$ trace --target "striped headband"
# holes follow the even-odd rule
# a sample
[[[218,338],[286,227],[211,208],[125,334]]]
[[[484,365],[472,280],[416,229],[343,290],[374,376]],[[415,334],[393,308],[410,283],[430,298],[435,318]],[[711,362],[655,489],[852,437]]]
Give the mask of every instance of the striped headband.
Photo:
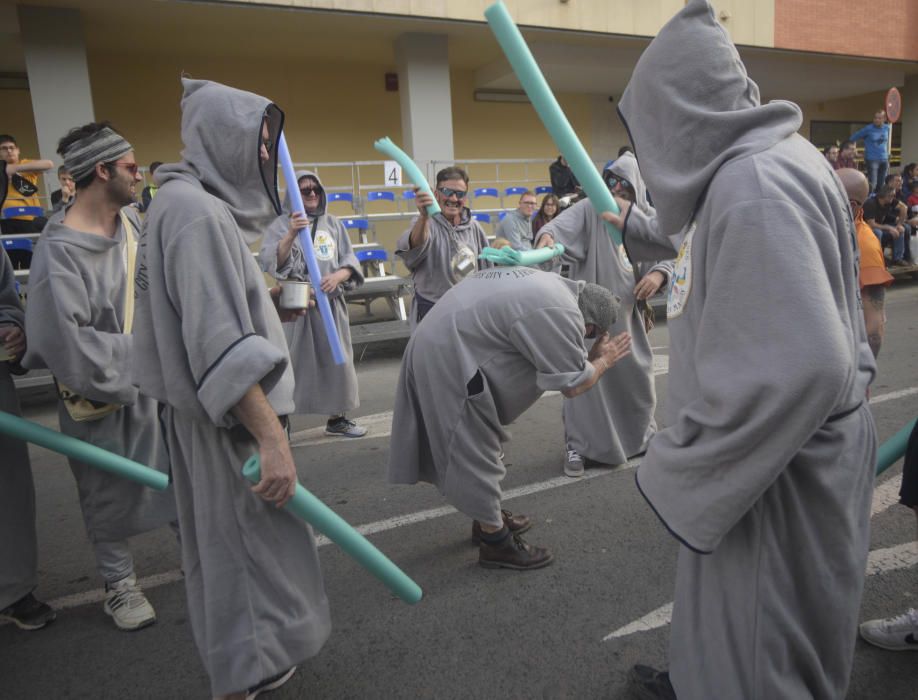
[[[133,150],[131,144],[109,127],[105,127],[99,131],[71,144],[64,154],[64,165],[75,181],[79,182],[93,171],[97,162],[107,163],[114,162],[120,157]]]

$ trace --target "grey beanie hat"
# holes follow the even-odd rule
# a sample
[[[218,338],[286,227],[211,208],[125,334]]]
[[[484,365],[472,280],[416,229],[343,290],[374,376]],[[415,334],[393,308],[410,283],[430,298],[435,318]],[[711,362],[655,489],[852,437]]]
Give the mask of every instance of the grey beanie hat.
[[[621,299],[613,294],[607,289],[597,284],[591,283],[585,283],[580,292],[578,299],[578,305],[584,319],[584,323],[596,325],[599,333],[606,332],[616,321],[621,304]]]

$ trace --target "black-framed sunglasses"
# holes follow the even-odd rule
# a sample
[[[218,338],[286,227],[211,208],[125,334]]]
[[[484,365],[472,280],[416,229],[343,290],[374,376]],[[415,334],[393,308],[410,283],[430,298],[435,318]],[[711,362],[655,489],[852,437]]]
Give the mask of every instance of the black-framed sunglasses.
[[[441,187],[436,189],[443,197],[448,198],[454,195],[457,199],[462,200],[466,199],[468,195],[468,191],[454,189],[445,187]]]
[[[607,175],[606,182],[608,187],[613,188],[617,183],[625,187],[634,189],[632,185],[627,179],[619,177],[613,174]]]
[[[301,195],[305,197],[314,194],[319,197],[320,193],[320,188],[317,186],[308,186],[306,187],[300,188]]]

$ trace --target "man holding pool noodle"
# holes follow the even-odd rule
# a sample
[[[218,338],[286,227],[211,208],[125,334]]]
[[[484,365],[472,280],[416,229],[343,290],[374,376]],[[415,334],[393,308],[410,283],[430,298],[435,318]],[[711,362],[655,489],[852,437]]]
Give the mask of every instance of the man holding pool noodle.
[[[247,690],[278,687],[292,675],[296,665],[319,652],[330,632],[330,617],[312,529],[281,506],[292,497],[297,483],[295,465],[279,418],[293,412],[293,378],[281,323],[250,247],[281,212],[277,188],[277,143],[283,127],[283,113],[265,98],[208,81],[185,79],[182,112],[183,161],[161,166],[155,175],[159,188],[144,225],[136,278],[137,294],[135,323],[137,380],[143,392],[163,402],[162,418],[172,460],[173,480],[178,508],[189,615],[197,647],[209,675],[214,697],[244,698]],[[261,457],[261,480],[252,488],[240,473],[241,465],[256,452]]]

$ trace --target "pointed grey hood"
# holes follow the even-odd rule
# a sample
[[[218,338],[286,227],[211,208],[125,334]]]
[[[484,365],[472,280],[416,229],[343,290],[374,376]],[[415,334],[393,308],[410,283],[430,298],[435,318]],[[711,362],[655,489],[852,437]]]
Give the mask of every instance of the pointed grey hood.
[[[680,231],[689,223],[702,196],[718,169],[726,163],[764,150],[796,132],[802,123],[801,111],[794,103],[777,100],[761,106],[758,87],[748,76],[735,47],[717,20],[707,0],[689,0],[688,4],[665,25],[641,56],[619,104],[619,113],[629,133],[641,171],[652,194],[659,218],[660,230],[673,232]]]
[[[252,245],[281,211],[277,188],[277,143],[283,127],[284,113],[264,97],[209,81],[183,78],[182,119],[181,129],[184,146],[181,162],[163,165],[157,169],[154,180],[160,186],[175,178],[199,183],[206,191],[224,202],[231,212],[247,242]],[[262,141],[261,124],[267,118],[269,137],[272,142],[269,161],[262,163],[259,156]]]
[[[309,170],[301,170],[295,172],[296,181],[298,188],[303,178],[310,178],[316,181],[320,189],[319,204],[315,212],[307,215],[312,219],[325,215],[327,207],[327,197],[324,186],[317,173]],[[292,212],[293,208],[289,192],[285,198],[286,212]]]
[[[632,186],[635,192],[635,200],[634,205],[644,213],[649,215],[652,210],[647,197],[647,189],[639,168],[637,161],[632,153],[627,152],[618,158],[609,166],[608,170],[618,176],[627,180]]]

